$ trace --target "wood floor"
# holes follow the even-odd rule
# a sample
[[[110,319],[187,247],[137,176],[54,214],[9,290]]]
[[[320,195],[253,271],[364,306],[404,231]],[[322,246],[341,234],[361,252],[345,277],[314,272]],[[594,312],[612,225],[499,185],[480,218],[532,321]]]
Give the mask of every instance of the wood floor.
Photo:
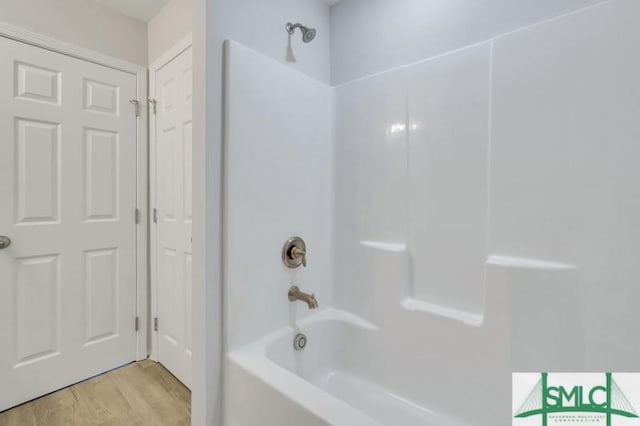
[[[17,426],[118,425],[127,426],[132,425],[167,426],[190,425],[190,391],[161,365],[152,361],[145,360],[121,368],[0,413],[0,426]]]

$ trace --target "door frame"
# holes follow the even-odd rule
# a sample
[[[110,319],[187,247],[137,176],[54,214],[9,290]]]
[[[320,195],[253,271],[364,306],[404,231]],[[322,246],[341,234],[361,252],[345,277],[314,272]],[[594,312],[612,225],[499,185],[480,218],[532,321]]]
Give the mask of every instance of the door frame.
[[[157,204],[156,193],[157,187],[156,164],[156,115],[150,111],[148,115],[149,117],[149,197],[150,203],[148,219],[150,225],[149,229],[150,237],[149,251],[150,263],[150,312],[149,319],[158,317],[158,300],[157,263],[157,251],[155,250],[157,242],[157,226],[153,226],[153,209]],[[192,46],[194,40],[191,32],[182,39],[163,54],[149,66],[149,99],[157,99],[156,88],[157,90],[156,73],[162,68]],[[151,343],[150,358],[158,362],[158,332],[150,328]]]
[[[127,62],[95,51],[46,36],[0,21],[0,36],[85,61],[104,66],[136,76],[138,108],[136,146],[137,144],[137,180],[136,184],[137,196],[138,221],[136,225],[136,311],[138,326],[136,349],[136,360],[141,360],[149,357],[149,349],[148,344],[150,329],[148,319],[148,231],[149,227],[148,214],[148,146],[147,142],[148,116],[147,110],[148,76],[147,69],[143,66]]]

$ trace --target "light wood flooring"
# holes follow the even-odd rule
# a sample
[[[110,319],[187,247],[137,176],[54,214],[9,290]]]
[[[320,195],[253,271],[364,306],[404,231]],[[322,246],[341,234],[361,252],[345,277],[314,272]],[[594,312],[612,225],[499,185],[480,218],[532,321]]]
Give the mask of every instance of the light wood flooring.
[[[190,391],[161,365],[148,359],[121,368],[61,390],[6,411],[0,413],[0,426],[78,426],[103,425],[186,426],[190,425]]]

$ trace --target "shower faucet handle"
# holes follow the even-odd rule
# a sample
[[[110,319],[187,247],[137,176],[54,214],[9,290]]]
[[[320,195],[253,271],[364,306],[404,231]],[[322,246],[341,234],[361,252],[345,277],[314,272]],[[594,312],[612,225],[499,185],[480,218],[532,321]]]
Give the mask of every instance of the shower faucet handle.
[[[302,263],[302,264],[305,268],[307,265],[306,255],[306,251],[295,246],[291,249],[291,257],[295,259],[300,259]]]
[[[290,237],[285,243],[282,250],[282,261],[287,268],[294,269],[299,267],[300,265],[307,266],[307,251],[305,242],[299,237]]]

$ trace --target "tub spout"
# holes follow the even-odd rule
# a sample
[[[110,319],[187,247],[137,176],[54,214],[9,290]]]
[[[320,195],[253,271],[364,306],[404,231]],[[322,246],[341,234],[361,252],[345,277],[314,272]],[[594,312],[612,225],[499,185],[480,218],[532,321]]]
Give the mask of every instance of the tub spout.
[[[303,292],[296,286],[292,286],[289,290],[288,294],[288,298],[291,302],[298,300],[305,302],[308,306],[309,309],[314,309],[318,307],[318,303],[314,295],[315,294],[308,294]]]

